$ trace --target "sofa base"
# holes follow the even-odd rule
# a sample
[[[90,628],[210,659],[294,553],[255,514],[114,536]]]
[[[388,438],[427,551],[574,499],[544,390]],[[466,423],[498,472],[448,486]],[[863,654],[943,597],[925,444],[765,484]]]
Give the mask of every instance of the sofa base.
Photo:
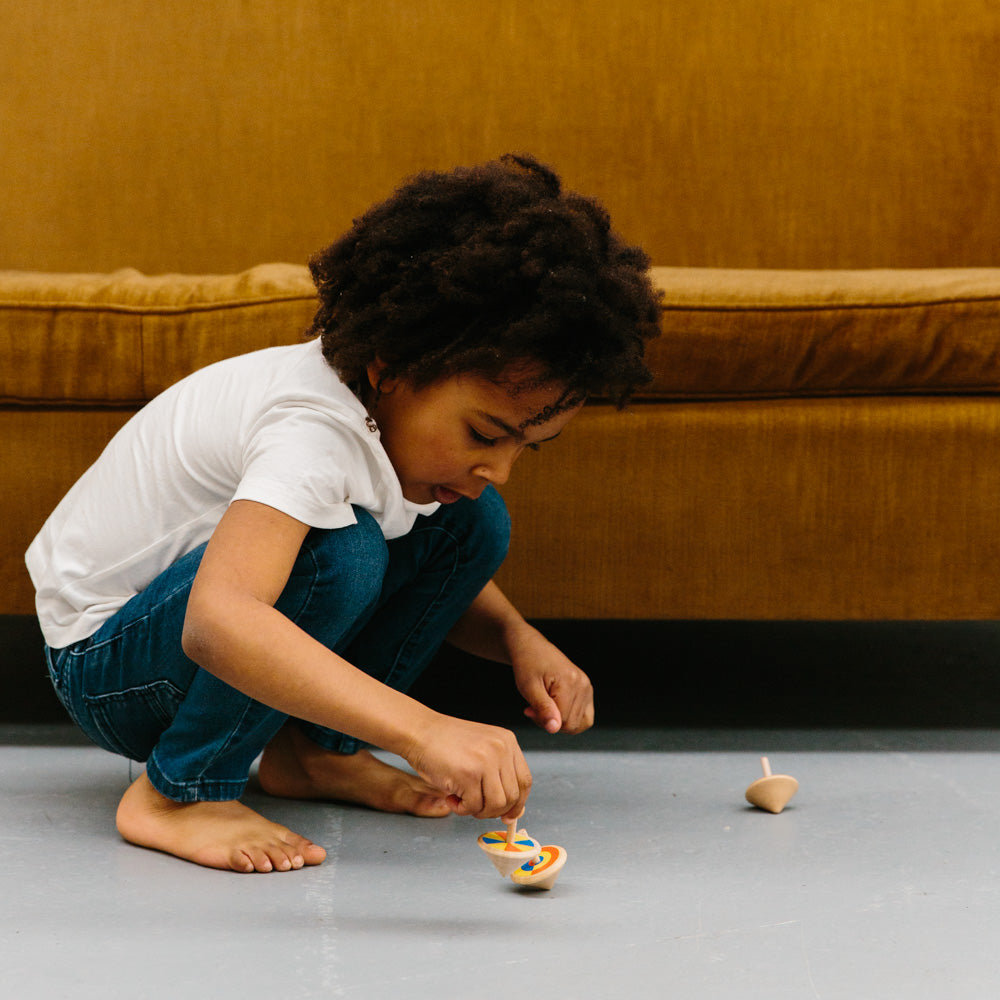
[[[1000,673],[995,666],[1000,645],[1000,622],[802,622],[549,620],[535,623],[592,677],[597,694],[598,724],[603,727],[850,728],[994,728],[1000,696]],[[500,669],[446,646],[412,693],[440,711],[511,727],[520,726],[522,701]],[[48,683],[37,624],[31,616],[0,616],[0,682],[9,696],[0,701],[0,724],[41,724],[67,721]]]

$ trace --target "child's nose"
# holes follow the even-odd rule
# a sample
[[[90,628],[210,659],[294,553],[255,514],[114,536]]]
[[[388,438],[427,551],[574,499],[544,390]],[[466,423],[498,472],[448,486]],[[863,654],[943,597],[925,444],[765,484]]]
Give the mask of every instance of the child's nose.
[[[496,486],[502,486],[507,482],[513,465],[514,457],[502,458],[498,457],[487,464],[482,464],[473,469],[475,475],[486,480],[490,484]]]

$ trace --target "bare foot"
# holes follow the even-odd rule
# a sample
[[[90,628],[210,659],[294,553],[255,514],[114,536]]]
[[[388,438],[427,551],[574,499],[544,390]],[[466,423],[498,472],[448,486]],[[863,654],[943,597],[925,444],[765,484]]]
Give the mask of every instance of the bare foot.
[[[259,764],[259,781],[264,792],[279,797],[332,800],[355,803],[385,812],[406,813],[424,817],[443,817],[451,812],[445,795],[419,778],[382,761],[365,749],[351,755],[334,753],[311,741],[291,722],[285,726],[266,748]]]
[[[118,830],[125,839],[137,845],[162,851],[207,867],[245,872],[287,871],[321,863],[327,854],[323,848],[264,817],[237,801],[179,803],[160,795],[143,772],[125,793],[119,805],[116,820]]]

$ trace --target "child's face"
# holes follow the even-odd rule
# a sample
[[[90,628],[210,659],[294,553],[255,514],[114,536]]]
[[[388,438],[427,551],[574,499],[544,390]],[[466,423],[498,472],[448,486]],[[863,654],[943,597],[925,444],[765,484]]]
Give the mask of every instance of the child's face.
[[[404,497],[414,503],[452,503],[464,496],[475,500],[487,485],[501,486],[508,478],[512,465],[524,449],[556,437],[580,408],[576,406],[537,424],[527,424],[563,397],[563,386],[555,385],[512,391],[511,385],[499,384],[480,376],[462,375],[448,378],[416,391],[407,379],[384,380],[373,415],[380,428],[382,442],[401,483]],[[378,382],[379,365],[373,365],[368,374],[374,385]]]

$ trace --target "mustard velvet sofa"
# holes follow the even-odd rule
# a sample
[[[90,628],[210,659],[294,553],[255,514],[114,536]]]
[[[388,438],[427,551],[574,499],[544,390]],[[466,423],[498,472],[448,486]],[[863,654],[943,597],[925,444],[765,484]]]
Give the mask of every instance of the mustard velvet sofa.
[[[665,295],[663,331],[649,355],[657,380],[623,413],[594,400],[557,441],[521,459],[504,491],[515,525],[512,549],[500,581],[526,615],[534,618],[655,619],[990,619],[1000,617],[1000,592],[996,585],[1000,483],[1000,269],[791,272],[656,267],[653,276]],[[145,276],[129,269],[106,275],[0,274],[0,347],[7,362],[0,373],[0,446],[5,473],[0,488],[3,613],[30,614],[33,598],[22,560],[25,546],[55,503],[133,411],[184,374],[227,355],[300,339],[315,309],[314,291],[305,266],[271,263],[231,276]]]
[[[522,459],[505,491],[516,530],[501,582],[527,616],[539,619],[939,620],[1000,619],[1000,76],[1000,7],[985,0],[763,3],[758,0],[618,0],[592,5],[524,0],[484,8],[453,2],[283,0],[277,4],[177,3],[138,12],[124,0],[97,0],[85,7],[28,0],[7,11],[0,95],[0,469],[0,615],[30,615],[33,601],[22,553],[49,511],[127,417],[179,376],[226,355],[298,339],[315,309],[304,261],[409,173],[525,150],[556,166],[568,185],[601,198],[621,232],[650,251],[665,298],[662,338],[650,349],[656,380],[624,414],[594,400],[556,443]]]

